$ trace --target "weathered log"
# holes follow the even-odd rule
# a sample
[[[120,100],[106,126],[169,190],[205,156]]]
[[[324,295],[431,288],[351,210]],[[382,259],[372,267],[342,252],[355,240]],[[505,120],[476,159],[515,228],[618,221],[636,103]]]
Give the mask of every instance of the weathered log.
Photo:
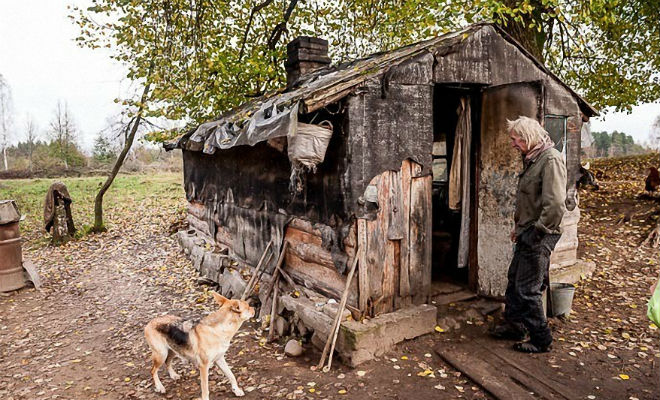
[[[345,282],[345,277],[339,274],[336,270],[324,267],[317,264],[305,262],[292,253],[288,252],[286,259],[286,263],[287,267],[285,271],[297,282],[308,288],[318,292],[328,297],[339,299],[341,295]],[[352,306],[357,304],[357,294],[354,289],[349,296],[349,302]]]

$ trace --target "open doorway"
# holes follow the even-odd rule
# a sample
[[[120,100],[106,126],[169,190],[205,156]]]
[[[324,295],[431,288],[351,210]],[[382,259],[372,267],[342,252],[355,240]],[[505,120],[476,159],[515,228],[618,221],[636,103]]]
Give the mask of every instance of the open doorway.
[[[474,156],[472,145],[472,99],[478,98],[478,91],[473,88],[455,87],[436,85],[434,89],[433,159],[432,204],[433,213],[432,228],[432,269],[433,291],[441,293],[449,289],[463,288],[467,287],[469,278],[469,262],[468,258],[470,237],[470,228],[469,216],[474,195],[470,182],[473,174]]]

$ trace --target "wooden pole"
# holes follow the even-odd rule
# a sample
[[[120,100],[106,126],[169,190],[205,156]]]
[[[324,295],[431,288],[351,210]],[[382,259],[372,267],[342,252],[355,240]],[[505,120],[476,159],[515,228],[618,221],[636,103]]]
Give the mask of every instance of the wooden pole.
[[[281,270],[281,265],[283,264],[284,260],[285,253],[288,246],[288,241],[284,241],[278,260],[269,286],[267,291],[266,292],[266,296],[263,298],[267,298],[270,297],[270,294],[274,287],[278,274]]]
[[[269,331],[267,341],[270,342],[274,339],[274,323],[277,310],[277,301],[279,285],[279,276],[275,282],[273,292],[272,304],[269,325]]]
[[[325,373],[330,370],[332,361],[332,354],[334,351],[336,341],[341,323],[341,317],[346,304],[351,282],[359,259],[359,246],[356,250],[352,265],[347,278],[346,283],[332,327],[322,354],[321,359],[317,367],[318,370],[322,368]],[[330,350],[328,366],[323,368],[328,351]]]
[[[245,300],[250,294],[252,290],[252,286],[256,284],[256,279],[262,266],[265,264],[264,261],[266,255],[269,249],[271,249],[272,243],[272,239],[266,247],[255,269],[254,273],[248,282],[246,286],[242,296],[241,295],[241,300]],[[269,259],[273,256],[271,252]]]

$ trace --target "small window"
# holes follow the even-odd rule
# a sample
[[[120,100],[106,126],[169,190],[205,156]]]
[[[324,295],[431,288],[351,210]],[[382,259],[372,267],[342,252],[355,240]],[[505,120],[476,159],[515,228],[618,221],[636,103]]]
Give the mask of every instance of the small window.
[[[555,144],[555,148],[565,156],[566,154],[566,128],[567,118],[566,116],[552,115],[545,115],[545,128],[551,138]]]
[[[432,169],[433,179],[434,182],[448,182],[447,164],[447,160],[446,141],[439,141],[433,143],[432,157],[433,159]]]

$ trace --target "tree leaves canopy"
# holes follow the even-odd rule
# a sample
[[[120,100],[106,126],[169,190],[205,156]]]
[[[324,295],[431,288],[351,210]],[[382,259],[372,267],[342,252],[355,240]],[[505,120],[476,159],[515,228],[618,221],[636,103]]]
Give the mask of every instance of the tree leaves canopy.
[[[448,0],[421,1],[381,0],[247,0],[231,2],[216,0],[94,0],[92,8],[72,10],[72,17],[80,28],[79,44],[90,48],[109,47],[114,57],[128,67],[128,79],[153,85],[146,102],[147,116],[161,116],[190,123],[203,122],[249,99],[284,87],[285,43],[300,35],[320,36],[330,40],[330,57],[337,62],[404,45],[479,21],[497,22],[532,53],[597,107],[612,106],[619,110],[660,98],[660,20],[660,2],[612,0],[478,0],[471,2]],[[138,101],[127,99],[121,101],[128,106],[140,106]]]

